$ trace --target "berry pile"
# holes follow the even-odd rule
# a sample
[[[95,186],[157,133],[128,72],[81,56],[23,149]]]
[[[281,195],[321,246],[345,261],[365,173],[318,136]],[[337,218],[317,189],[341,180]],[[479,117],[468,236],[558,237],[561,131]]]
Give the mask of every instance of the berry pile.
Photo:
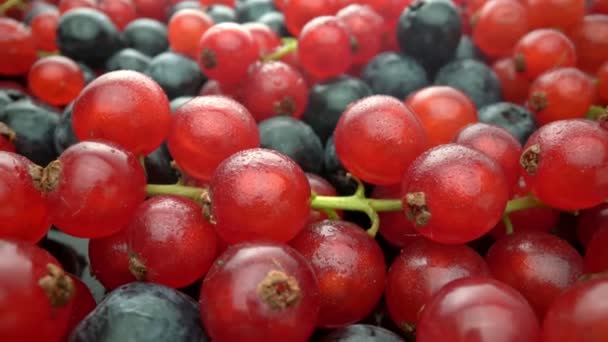
[[[221,342],[289,341],[476,342],[608,342],[608,101],[608,0],[0,0],[0,342],[216,341]]]

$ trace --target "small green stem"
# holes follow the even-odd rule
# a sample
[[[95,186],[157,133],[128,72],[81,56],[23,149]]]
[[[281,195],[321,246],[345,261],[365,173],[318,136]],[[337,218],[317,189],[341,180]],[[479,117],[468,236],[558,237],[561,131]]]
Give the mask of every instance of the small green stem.
[[[608,112],[608,108],[606,107],[599,106],[593,105],[588,110],[586,114],[586,118],[592,120],[596,120],[603,114],[607,112]]]
[[[146,191],[148,196],[169,195],[173,195],[185,197],[190,198],[196,201],[200,201],[202,196],[206,191],[205,189],[180,185],[154,185],[150,184],[146,186]]]
[[[4,14],[5,13],[12,8],[20,6],[22,4],[22,0],[9,0],[4,3],[0,5],[0,14]]]
[[[292,52],[297,50],[298,43],[296,38],[284,38],[282,41],[283,45],[273,52],[267,55],[262,58],[263,61],[272,61],[279,60],[286,55]]]
[[[545,205],[535,197],[532,195],[522,197],[511,200],[508,202],[504,212],[506,214],[512,213],[512,212],[525,209],[537,207],[545,207]]]
[[[505,232],[508,236],[509,235],[513,234],[514,230],[513,224],[508,214],[504,214],[502,219],[505,226]]]

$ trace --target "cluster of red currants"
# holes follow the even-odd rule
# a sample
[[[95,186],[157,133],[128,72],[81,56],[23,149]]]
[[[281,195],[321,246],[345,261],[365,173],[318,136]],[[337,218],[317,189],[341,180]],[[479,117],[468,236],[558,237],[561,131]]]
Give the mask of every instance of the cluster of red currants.
[[[122,0],[86,0],[36,1],[28,5],[12,0],[0,0],[0,52],[0,121],[0,341],[78,341],[76,335],[95,335],[87,319],[105,320],[86,285],[39,245],[52,227],[70,236],[87,239],[91,272],[109,292],[139,280],[179,290],[198,283],[200,325],[213,341],[305,341],[326,338],[325,330],[344,328],[385,310],[396,340],[415,337],[416,341],[600,342],[608,340],[608,202],[608,111],[601,106],[608,104],[608,2],[595,0],[590,8],[581,0],[483,0],[359,1],[341,0],[205,1],[167,15],[167,9],[190,1]],[[319,101],[318,88],[348,75],[392,84],[391,73],[374,74],[378,57],[409,58],[425,75],[436,78],[399,98],[372,85],[373,91],[338,106],[340,118],[330,125],[333,151],[355,193],[343,193],[321,176],[308,172],[295,157],[263,142],[262,123],[280,116],[301,119],[313,105],[328,108],[350,96],[347,91]],[[192,84],[173,86],[172,79],[188,78],[181,71],[162,80],[135,70],[110,70],[99,57],[69,23],[80,15],[96,25],[95,38],[106,47],[121,45],[119,34],[140,17],[166,21],[166,39],[171,51],[209,78],[188,101],[172,109],[174,95]],[[62,108],[74,140],[47,165],[37,165],[31,157],[48,142],[18,144],[37,125],[5,110],[18,101],[29,101],[30,108]],[[467,32],[500,87],[480,79],[437,81],[446,76],[445,44],[433,50],[435,36],[458,44]],[[259,22],[221,22],[209,13],[220,6],[249,19],[265,5],[282,15],[289,38]],[[177,184],[149,184],[150,172],[144,159],[165,145],[180,178]],[[480,106],[480,98],[496,89],[507,102]],[[30,99],[12,99],[23,85],[28,88]],[[130,52],[139,62],[152,64],[147,56]],[[83,71],[88,63],[94,70],[90,80]],[[498,118],[483,121],[493,109]]]

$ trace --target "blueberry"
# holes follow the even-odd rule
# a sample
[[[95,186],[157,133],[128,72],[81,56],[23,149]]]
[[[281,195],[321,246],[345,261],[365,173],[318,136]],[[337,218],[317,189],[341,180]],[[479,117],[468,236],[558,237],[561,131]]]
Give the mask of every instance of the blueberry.
[[[136,342],[142,341],[173,342],[205,342],[209,341],[201,327],[198,304],[189,297],[176,290],[152,283],[134,282],[120,287],[109,293],[93,312],[86,317],[74,330],[69,338],[69,342],[88,342],[92,341],[101,342],[129,341]]]
[[[174,14],[181,10],[186,9],[193,9],[203,11],[203,7],[199,1],[188,0],[186,1],[181,1],[177,3],[169,8],[167,18],[171,18]]]
[[[265,14],[258,18],[257,21],[266,25],[274,31],[278,35],[281,37],[287,37],[291,36],[285,24],[285,20],[284,15],[280,12],[276,11],[272,11]]]
[[[146,172],[148,183],[153,184],[175,184],[178,180],[177,171],[171,166],[172,158],[166,145],[163,144],[144,159]]]
[[[238,2],[236,5],[235,11],[238,22],[243,23],[256,21],[263,15],[271,12],[276,11],[273,0],[248,0],[246,1]]]
[[[482,62],[470,59],[452,61],[439,70],[435,79],[435,84],[449,86],[460,90],[470,97],[476,106],[478,108],[501,101],[501,90],[500,81],[492,69]]]
[[[537,123],[533,114],[524,107],[508,102],[499,102],[481,108],[478,112],[478,117],[480,122],[491,124],[502,127],[511,133],[523,145],[525,144],[528,138],[537,128]]]
[[[147,18],[140,18],[129,23],[123,32],[127,46],[135,49],[151,57],[153,57],[165,51],[169,48],[167,33],[167,28],[165,24],[159,21]]]
[[[428,77],[424,68],[412,57],[391,52],[386,52],[376,56],[367,64],[362,73],[361,77],[370,87],[374,94],[379,94],[390,95],[403,100],[410,94],[429,85]]]
[[[215,24],[226,22],[236,22],[237,20],[235,10],[230,7],[223,5],[213,5],[207,8],[207,12]]]
[[[132,70],[140,72],[144,72],[148,67],[151,61],[150,57],[139,51],[132,48],[126,48],[119,51],[109,58],[105,65],[106,71],[127,70]]]
[[[70,103],[64,110],[64,111],[60,118],[54,131],[54,146],[56,150],[60,155],[63,151],[72,145],[78,142],[78,140],[74,132],[72,125],[72,115],[73,103]]]
[[[267,119],[259,123],[260,139],[260,146],[281,152],[294,160],[305,172],[320,173],[323,163],[323,147],[321,141],[312,128],[302,121],[286,116],[280,116]]]
[[[172,99],[182,96],[192,96],[197,95],[203,83],[206,79],[201,72],[197,63],[191,59],[177,53],[171,52],[165,52],[153,58],[145,72],[149,76],[157,82],[163,89],[169,98]]]
[[[95,73],[90,67],[83,63],[78,63],[79,66],[83,75],[85,82],[85,84],[87,84],[94,80],[96,78],[96,74]]]
[[[321,342],[406,342],[403,338],[387,329],[376,326],[364,324],[356,324],[337,329],[325,337]]]
[[[310,125],[321,139],[323,143],[331,136],[340,117],[349,104],[364,97],[372,95],[372,91],[368,85],[360,79],[349,76],[343,76],[316,84],[310,89],[307,109],[303,116],[302,120]]]
[[[481,61],[485,61],[485,57],[481,51],[477,47],[469,36],[463,35],[461,38],[455,54],[454,59],[458,60],[465,59],[473,59]]]
[[[461,16],[459,11],[450,0],[418,0],[405,9],[400,16],[397,27],[397,37],[401,50],[417,59],[427,70],[431,74],[453,58],[461,37]]]
[[[351,178],[339,159],[336,152],[333,137],[330,137],[326,144],[324,152],[324,168],[323,177],[329,181],[336,189],[339,194],[344,196],[353,194],[357,186],[356,182]]]

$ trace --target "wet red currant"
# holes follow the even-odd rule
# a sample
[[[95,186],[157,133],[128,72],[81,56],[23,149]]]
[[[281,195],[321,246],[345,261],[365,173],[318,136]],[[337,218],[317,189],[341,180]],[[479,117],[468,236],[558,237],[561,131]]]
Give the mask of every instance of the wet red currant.
[[[262,23],[252,22],[243,24],[243,27],[249,31],[253,37],[256,43],[258,50],[260,56],[262,57],[271,52],[276,48],[281,45],[281,40],[280,36],[276,33],[268,26]]]
[[[192,200],[186,198],[173,196],[158,196],[148,200],[141,205],[134,214],[133,218],[127,229],[129,254],[129,268],[138,280],[154,282],[175,288],[186,287],[204,276],[215,258],[217,246],[217,238],[212,226],[204,216],[200,206]]]
[[[335,16],[344,23],[356,42],[353,57],[353,64],[365,64],[380,52],[382,42],[380,38],[383,32],[384,19],[370,7],[358,4],[353,4],[341,9]]]
[[[122,230],[116,234],[106,237],[93,239],[89,240],[88,251],[91,273],[109,292],[120,286],[137,280],[129,269],[129,258],[127,242],[128,238],[126,230]]]
[[[126,27],[129,23],[137,18],[137,14],[136,9],[134,3],[130,0],[101,0],[99,4],[99,9],[108,16],[109,19],[113,22],[117,29],[122,30]]]
[[[596,78],[597,79],[596,86],[597,94],[601,103],[604,104],[608,104],[608,60],[603,64],[602,64],[597,73]]]
[[[426,134],[416,116],[400,101],[392,97],[380,95],[375,95],[360,100],[349,106],[339,119],[334,134],[337,155],[346,168],[355,176],[367,182],[378,185],[392,185],[400,182],[406,170],[413,160],[427,148]]]
[[[41,186],[47,193],[52,223],[64,232],[77,237],[96,238],[111,235],[126,227],[134,211],[144,200],[146,195],[145,188],[146,180],[143,168],[137,159],[131,154],[108,144],[97,142],[85,141],[73,145],[63,152],[59,159],[53,162],[46,167],[41,178]]]
[[[215,228],[220,238],[229,243],[234,243],[255,240],[268,240],[282,242],[287,242],[297,235],[304,227],[310,215],[310,186],[302,169],[292,160],[276,151],[258,148],[241,151],[229,157],[219,165],[210,181],[210,191],[212,215],[216,222]]]
[[[573,285],[583,273],[583,258],[567,242],[547,233],[537,232],[516,232],[497,241],[490,249],[486,257],[490,269],[494,278],[511,286],[520,292],[528,301],[540,319],[541,319],[552,302],[565,290]]]
[[[45,251],[34,245],[27,243],[20,243],[8,240],[0,240],[0,294],[0,323],[0,335],[3,341],[40,341],[59,342],[64,335],[72,308],[74,289],[74,285],[71,279],[63,270],[57,260]]]
[[[418,321],[420,312],[424,307],[442,287],[454,280],[471,276],[490,276],[489,270],[483,258],[467,245],[455,245],[451,246],[441,245],[425,239],[418,239],[407,246],[397,257],[389,269],[385,293],[385,297],[391,319],[403,330],[411,332]]]
[[[21,23],[11,18],[0,17],[0,32],[2,32],[2,37],[0,40],[0,75],[4,75],[15,76],[25,74],[37,59],[36,46],[35,40],[29,28],[25,26]]]
[[[483,53],[491,57],[496,58],[505,57],[511,54],[514,47],[518,40],[528,32],[528,15],[525,5],[516,0],[495,0],[497,1],[487,1],[473,17],[473,32],[472,37],[475,43]]]
[[[80,8],[96,8],[97,4],[95,0],[60,0],[58,6],[60,13],[62,14],[70,10]]]
[[[66,105],[73,101],[79,94],[85,85],[84,76],[78,64],[69,58],[61,56],[49,56],[40,59],[32,65],[28,75],[28,84],[32,94],[49,104],[59,106]]]
[[[26,241],[32,243],[36,243],[47,233],[51,224],[47,202],[43,195],[36,187],[35,180],[38,176],[38,167],[26,158],[19,155],[7,152],[0,152],[0,223],[0,239],[10,239]]]
[[[74,286],[74,293],[72,301],[73,302],[70,316],[68,322],[67,328],[65,330],[64,340],[68,340],[69,336],[74,329],[88,314],[94,310],[96,306],[96,302],[88,286],[81,280],[77,277],[71,274],[68,274]]]
[[[608,180],[605,176],[608,172],[608,131],[603,130],[597,123],[579,118],[578,120],[563,120],[554,122],[541,127],[529,138],[525,146],[520,162],[524,172],[525,181],[529,186],[533,194],[544,203],[551,207],[564,210],[575,210],[591,208],[603,202],[608,196]]]
[[[330,15],[334,14],[331,4],[332,0],[290,0],[285,3],[283,11],[285,18],[285,24],[290,33],[295,36],[299,36],[306,23],[319,16]]]
[[[451,142],[461,129],[469,124],[477,122],[477,111],[475,106],[468,96],[459,90],[446,86],[432,86],[421,89],[408,97],[405,103],[414,113],[421,123],[425,130],[429,140],[431,147]]]
[[[583,21],[568,31],[569,36],[576,47],[578,62],[578,67],[591,74],[595,74],[598,69],[608,58],[608,15],[588,15],[584,17]]]
[[[581,282],[568,290],[564,293],[552,304],[545,317],[542,328],[543,332],[542,337],[542,342],[590,341],[604,341],[608,339],[608,326],[606,322],[608,319],[608,309],[605,304],[605,300],[608,296],[608,278],[602,277],[597,279]]]
[[[198,44],[201,37],[213,24],[213,20],[209,15],[202,11],[194,9],[183,9],[174,14],[171,18],[168,24],[168,39],[172,50],[186,55],[194,59],[197,59]]]
[[[368,315],[379,301],[384,289],[386,267],[382,251],[376,242],[360,227],[350,222],[334,220],[325,220],[308,226],[290,242],[290,245],[303,255],[312,267],[318,281],[320,300],[320,311],[317,325],[321,327],[339,327],[359,321]]]
[[[532,309],[523,296],[509,286],[490,278],[476,277],[468,277],[453,281],[441,289],[431,301],[427,304],[422,312],[416,332],[416,342],[433,342],[447,340],[454,342],[460,342],[471,341],[472,336],[479,341],[524,342],[537,342],[540,334],[539,322]]]
[[[229,156],[239,151],[259,146],[259,133],[255,121],[246,108],[236,101],[224,96],[204,96],[195,98],[178,108],[173,116],[167,142],[168,147],[179,168],[184,170],[188,174],[200,180],[208,181],[219,164]]]
[[[408,220],[406,216],[401,212],[380,212],[379,215],[380,221],[379,234],[391,244],[397,247],[402,248],[420,238],[421,236],[416,230],[412,222]],[[375,186],[370,197],[378,199],[390,199],[399,198],[402,196],[400,184],[389,186]]]
[[[538,29],[528,33],[519,40],[516,45],[513,52],[516,67],[519,72],[532,81],[545,72],[560,67],[576,67],[576,53],[574,45],[570,39],[563,33],[553,29]]]
[[[436,242],[447,244],[462,244],[478,238],[490,231],[501,218],[509,197],[509,188],[501,167],[493,160],[482,153],[464,146],[453,144],[439,146],[427,151],[414,161],[404,176],[402,186],[404,211],[419,233]]]
[[[138,72],[126,70],[121,70],[104,74],[87,85],[77,98],[74,104],[72,121],[75,134],[80,140],[99,139],[113,142],[136,154],[146,155],[158,148],[168,134],[171,117],[168,99],[161,87],[150,78]]]
[[[134,3],[138,17],[145,18],[151,18],[159,21],[164,22],[167,15],[167,10],[169,6],[168,0],[130,0]]]
[[[258,243],[254,244],[241,244],[232,246],[217,259],[202,283],[200,298],[201,319],[208,334],[215,341],[283,341],[306,342],[316,326],[319,309],[319,299],[318,288],[313,271],[304,258],[290,247],[281,244]]]
[[[500,81],[502,94],[504,100],[518,104],[524,104],[528,97],[530,82],[527,78],[517,71],[515,63],[512,58],[504,58],[495,62],[492,66],[493,71],[495,72]]]
[[[583,18],[586,12],[586,4],[584,0],[526,0],[529,19],[530,29],[543,28],[551,28],[565,30],[580,22]]]
[[[38,14],[33,18],[30,24],[32,34],[35,41],[36,47],[38,50],[49,51],[57,51],[56,36],[57,27],[59,19],[59,14],[57,11],[49,10]]]

